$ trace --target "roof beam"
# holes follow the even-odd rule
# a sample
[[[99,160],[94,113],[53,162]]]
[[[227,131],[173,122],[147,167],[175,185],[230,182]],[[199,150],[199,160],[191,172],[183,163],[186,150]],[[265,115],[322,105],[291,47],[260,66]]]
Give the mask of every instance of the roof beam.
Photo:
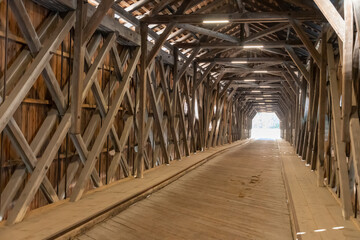
[[[281,68],[264,68],[260,70],[261,69],[251,68],[236,68],[232,67],[234,68],[224,68],[224,71],[228,73],[230,72],[239,73],[256,73],[260,74],[273,73],[283,72],[284,70]]]
[[[314,1],[327,20],[341,40],[344,41],[345,39],[345,22],[335,7],[330,0],[314,0]]]
[[[308,0],[283,0],[286,2],[296,5],[296,6],[304,8],[304,9],[313,10],[315,6],[313,4],[311,0],[310,1]]]
[[[294,19],[291,19],[291,23],[293,28],[294,29],[298,36],[304,44],[306,48],[309,52],[317,64],[319,67],[321,63],[321,58],[319,52],[318,52],[301,26],[301,24],[298,20]]]
[[[276,25],[267,29],[256,33],[251,35],[248,37],[244,39],[244,42],[252,41],[266,36],[274,33],[284,29],[288,27],[289,27],[289,23],[280,23]]]
[[[258,57],[260,58],[213,58],[203,59],[196,62],[207,62],[226,63],[232,63],[237,64],[233,62],[236,62],[245,64],[248,63],[272,63],[281,64],[285,61],[284,59],[274,58],[264,58]]]
[[[292,47],[287,46],[286,48],[285,48],[289,55],[292,59],[294,63],[297,67],[308,82],[309,84],[310,80],[310,74],[304,65],[296,54]]]
[[[175,23],[169,23],[166,28],[162,33],[158,39],[156,40],[155,44],[151,50],[147,58],[147,65],[148,67],[151,62],[157,55],[166,41],[168,37],[171,33],[174,27],[175,27]],[[182,14],[186,11],[189,6],[191,2],[191,0],[184,0],[178,9],[175,14]]]
[[[254,80],[254,82],[259,81],[275,82],[279,81],[283,81],[286,80],[280,77],[254,77],[248,76],[250,77],[235,77],[222,79],[222,81],[243,81],[251,79],[249,80]]]
[[[87,43],[102,21],[108,11],[114,2],[113,0],[102,0],[98,6],[97,6],[96,10],[88,21],[84,27],[82,40],[83,40],[82,44],[83,44]],[[87,11],[86,8],[83,10]]]
[[[177,24],[176,26],[183,29],[196,33],[213,37],[230,42],[234,43],[238,43],[240,41],[238,38],[222,33],[208,29],[202,27],[196,26],[189,24]]]
[[[125,9],[126,11],[131,12],[135,11],[141,8],[142,7],[146,4],[152,1],[153,0],[140,0],[136,2]]]
[[[259,49],[276,48],[285,48],[285,46],[298,47],[303,47],[303,43],[299,42],[292,42],[278,41],[276,42],[261,42],[243,43],[245,42],[239,43],[222,43],[216,42],[208,43],[210,42],[190,43],[179,43],[175,44],[176,47],[185,49],[188,48],[193,48],[200,47],[204,49],[219,49],[223,48],[238,49],[243,49],[250,48],[251,50],[251,46],[257,46],[261,45],[262,47]]]
[[[322,16],[319,16],[316,12],[308,11],[304,12],[299,11],[295,12],[247,12],[243,13],[221,14],[192,14],[184,15],[180,14],[168,15],[159,15],[151,17],[145,17],[140,20],[150,24],[167,24],[172,22],[175,23],[179,23],[202,24],[204,20],[218,20],[220,19],[229,20],[229,22],[238,23],[248,23],[271,22],[289,22],[289,19],[293,18],[302,21],[323,20]]]

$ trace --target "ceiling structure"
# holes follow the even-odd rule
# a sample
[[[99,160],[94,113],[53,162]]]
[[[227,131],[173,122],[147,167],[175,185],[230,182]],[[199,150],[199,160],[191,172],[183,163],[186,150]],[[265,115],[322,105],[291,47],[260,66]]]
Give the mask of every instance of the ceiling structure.
[[[0,18],[0,35],[4,40],[4,57],[0,65],[5,67],[0,83],[1,100],[0,111],[0,132],[5,132],[9,145],[0,151],[9,158],[1,158],[1,167],[6,161],[15,165],[7,170],[10,177],[3,192],[5,197],[0,205],[0,219],[12,208],[7,220],[10,224],[22,221],[30,204],[38,199],[35,194],[41,191],[49,204],[70,197],[71,202],[79,201],[87,191],[129,176],[142,178],[144,171],[206,149],[250,137],[252,118],[259,112],[275,112],[279,118],[282,137],[294,145],[297,152],[313,170],[318,169],[318,182],[326,180],[342,201],[343,215],[347,220],[358,205],[352,206],[350,185],[359,188],[359,184],[353,182],[354,176],[359,180],[360,172],[356,170],[360,147],[357,134],[360,130],[358,116],[359,88],[360,2],[356,0],[333,1],[329,0],[93,0],[7,0],[6,5],[6,17]],[[37,111],[29,111],[21,106],[25,103],[36,104]],[[113,161],[101,164],[101,153]],[[65,168],[61,167],[60,152],[65,156]],[[67,166],[69,154],[74,154],[73,162]],[[333,153],[327,149],[334,148],[337,161],[332,161]],[[356,163],[351,166],[350,151]],[[1,1],[1,11],[5,10],[5,1]],[[23,181],[29,174],[29,179],[23,187]],[[39,208],[43,203],[39,201],[35,206]],[[49,172],[58,173],[48,177]],[[27,99],[31,95],[39,98]],[[69,139],[73,146],[68,148]]]
[[[315,48],[318,44],[321,34],[322,24],[325,20],[316,4],[310,0],[226,0],[222,1],[212,0],[195,0],[191,1],[167,0],[116,0],[112,6],[113,18],[132,31],[139,33],[141,23],[145,23],[149,27],[147,39],[153,44],[158,43],[157,47],[164,59],[173,57],[174,49],[178,50],[180,64],[186,64],[193,68],[192,62],[196,63],[200,75],[205,78],[209,74],[211,83],[219,83],[222,89],[226,88],[230,95],[237,101],[241,101],[243,108],[250,108],[254,113],[260,111],[274,111],[280,116],[289,109],[288,102],[295,103],[295,96],[296,88],[301,88],[302,78],[309,79],[306,65],[311,52],[316,62],[320,62],[320,57]],[[71,0],[57,0],[53,1],[33,0],[43,5],[47,5],[51,9],[59,11],[73,8],[75,3]],[[97,7],[101,0],[87,0],[92,6]],[[180,7],[185,9],[182,14],[177,13]]]
[[[301,71],[310,56],[307,44],[316,45],[321,33],[322,15],[312,1],[282,0],[251,1],[247,0],[231,0],[219,1],[213,0],[197,1],[183,1],[169,0],[165,1],[147,0],[134,1],[128,0],[115,2],[112,8],[115,12],[115,18],[119,18],[120,23],[134,30],[138,29],[140,22],[145,23],[150,28],[148,40],[155,43],[157,35],[161,38],[166,39],[161,49],[170,54],[177,48],[182,56],[193,60],[197,65],[202,76],[209,74],[211,82],[220,84],[220,88],[226,88],[230,95],[241,102],[243,107],[251,108],[257,112],[268,111],[275,111],[279,116],[287,110],[289,102],[295,103],[295,96],[296,88],[300,87],[303,76]],[[184,14],[177,14],[177,10],[187,4]],[[99,1],[92,0],[88,2],[97,6]]]

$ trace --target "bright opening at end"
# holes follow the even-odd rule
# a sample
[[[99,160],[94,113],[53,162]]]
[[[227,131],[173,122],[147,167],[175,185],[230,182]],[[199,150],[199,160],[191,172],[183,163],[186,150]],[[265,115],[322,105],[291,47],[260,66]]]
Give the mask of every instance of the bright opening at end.
[[[252,123],[251,138],[260,139],[279,139],[280,137],[280,123],[279,119],[275,113],[267,113],[261,112],[263,113],[257,113],[255,117],[253,118]]]

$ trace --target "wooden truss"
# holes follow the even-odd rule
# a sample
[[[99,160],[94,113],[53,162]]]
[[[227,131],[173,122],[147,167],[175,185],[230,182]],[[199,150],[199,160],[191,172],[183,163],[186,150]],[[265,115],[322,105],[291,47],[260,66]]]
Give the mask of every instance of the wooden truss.
[[[163,163],[170,164],[172,160],[181,158],[209,146],[215,146],[240,139],[240,135],[234,134],[231,125],[234,108],[226,108],[232,100],[227,95],[227,88],[218,87],[218,82],[213,84],[211,93],[207,93],[203,83],[213,67],[208,68],[206,76],[198,80],[188,69],[200,49],[196,51],[183,63],[176,63],[177,69],[174,73],[168,59],[155,59],[172,29],[169,25],[152,48],[148,55],[143,53],[149,47],[147,41],[140,47],[124,47],[119,54],[119,38],[116,32],[100,33],[96,31],[114,1],[102,1],[93,13],[91,19],[87,21],[88,7],[83,1],[78,1],[76,12],[71,11],[66,14],[50,14],[36,31],[23,0],[10,1],[10,7],[27,45],[9,67],[6,79],[7,96],[1,105],[0,127],[9,139],[26,168],[19,166],[12,174],[1,195],[0,216],[7,215],[7,225],[22,221],[39,189],[50,204],[68,197],[73,201],[78,201],[89,188],[101,186],[119,179],[119,171],[125,177],[135,176],[142,177],[144,168],[148,169]],[[32,141],[28,142],[17,122],[13,117],[38,79],[40,75],[43,79],[53,103]],[[74,46],[71,76],[63,83],[59,82],[51,63],[54,53],[58,53],[66,39],[70,39],[74,35]],[[55,186],[48,178],[50,170],[60,151],[69,139],[74,148],[74,153]],[[203,95],[208,97],[217,96],[216,127],[208,133],[213,111],[203,103]],[[111,160],[107,166],[106,177],[96,167],[100,160],[104,145],[107,145],[111,153]],[[94,99],[96,106],[90,117],[83,123],[84,102],[90,97]],[[138,163],[130,166],[126,151],[129,140],[135,131],[133,152]],[[101,68],[102,73],[106,63],[110,72],[106,86],[102,87],[98,77]],[[182,13],[188,8],[191,1],[185,1],[178,13]],[[126,108],[128,112],[119,119],[119,111]],[[203,130],[209,135],[204,143]],[[152,157],[146,148],[149,141]],[[22,186],[27,174],[30,174],[26,184]],[[120,132],[117,120],[123,122]],[[206,119],[203,118],[206,110]],[[146,69],[141,68],[146,64]]]
[[[318,175],[318,186],[326,184],[333,187],[341,200],[344,218],[349,218],[359,204],[352,200],[353,177],[359,183],[359,141],[356,134],[359,130],[358,110],[360,23],[360,5],[358,1],[344,0],[344,18],[330,0],[313,0],[319,9],[310,4],[287,0],[279,4],[259,3],[259,10],[247,1],[188,1],[122,1],[102,0],[86,3],[80,0],[34,1],[49,12],[39,26],[35,24],[25,4],[35,4],[30,0],[7,1],[21,36],[14,36],[0,29],[1,37],[22,46],[14,59],[5,63],[6,71],[0,82],[1,101],[0,110],[0,130],[11,143],[6,151],[15,150],[12,158],[21,157],[21,164],[16,164],[1,193],[0,217],[6,219],[8,224],[20,222],[37,199],[44,197],[46,203],[36,203],[36,207],[68,198],[72,201],[79,201],[89,189],[100,187],[125,177],[144,178],[144,171],[206,149],[250,137],[252,120],[258,112],[275,112],[280,120],[281,136],[292,144],[297,152]],[[25,134],[25,123],[17,121],[19,111],[42,82],[46,87],[46,114],[32,136]],[[214,20],[227,19],[227,24],[205,25],[203,20]],[[61,61],[61,70],[54,65],[54,61]],[[64,70],[64,58],[68,64]],[[60,160],[64,154],[66,161]]]

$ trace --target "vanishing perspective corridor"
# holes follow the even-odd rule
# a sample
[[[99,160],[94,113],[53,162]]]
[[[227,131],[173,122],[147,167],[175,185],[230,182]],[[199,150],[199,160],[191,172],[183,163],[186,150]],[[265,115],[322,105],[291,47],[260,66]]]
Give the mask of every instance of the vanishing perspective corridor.
[[[123,212],[97,225],[83,235],[77,238],[82,239],[205,239],[263,239],[288,240],[292,238],[291,233],[290,219],[282,173],[281,160],[277,141],[271,141],[257,140],[239,147],[235,147],[215,157],[171,184],[132,206]]]
[[[360,0],[0,0],[0,240],[81,240],[159,240],[168,239],[199,240],[360,240]]]

